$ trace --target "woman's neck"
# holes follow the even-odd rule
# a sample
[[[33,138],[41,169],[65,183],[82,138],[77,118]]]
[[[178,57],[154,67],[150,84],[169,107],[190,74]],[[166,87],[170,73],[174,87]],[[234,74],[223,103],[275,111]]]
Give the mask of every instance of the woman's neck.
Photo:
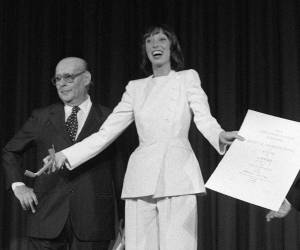
[[[171,70],[171,68],[168,64],[168,66],[153,66],[153,77],[165,76],[168,75]]]

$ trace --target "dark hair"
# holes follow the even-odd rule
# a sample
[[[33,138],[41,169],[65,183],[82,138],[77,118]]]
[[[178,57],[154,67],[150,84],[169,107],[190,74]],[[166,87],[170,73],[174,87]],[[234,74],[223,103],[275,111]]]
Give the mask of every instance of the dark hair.
[[[142,48],[142,61],[140,66],[144,73],[148,75],[152,73],[152,67],[151,63],[148,58],[146,51],[145,40],[152,35],[161,32],[167,36],[171,44],[170,49],[171,59],[170,57],[171,65],[171,69],[178,71],[184,69],[184,59],[180,45],[176,35],[175,34],[170,28],[165,25],[160,25],[156,26],[153,26],[149,27],[143,36],[142,41],[141,50]]]

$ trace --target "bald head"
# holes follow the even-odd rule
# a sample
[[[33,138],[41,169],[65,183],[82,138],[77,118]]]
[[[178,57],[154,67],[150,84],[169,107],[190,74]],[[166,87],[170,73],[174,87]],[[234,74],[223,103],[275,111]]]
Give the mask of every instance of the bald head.
[[[81,58],[75,57],[69,57],[65,58],[60,61],[59,62],[56,67],[56,69],[63,66],[63,67],[67,67],[66,66],[74,68],[75,70],[82,71],[87,70],[87,64],[85,60]]]

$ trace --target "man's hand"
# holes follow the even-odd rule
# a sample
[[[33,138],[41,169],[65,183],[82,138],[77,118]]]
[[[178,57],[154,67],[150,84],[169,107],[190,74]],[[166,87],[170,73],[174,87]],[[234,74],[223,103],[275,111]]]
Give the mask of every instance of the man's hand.
[[[52,163],[52,164],[48,169],[47,173],[49,174],[57,171],[63,168],[63,167],[67,161],[67,159],[63,153],[59,152],[55,154],[55,160],[53,160],[52,156],[49,155],[43,159],[44,164],[47,164],[50,160]]]
[[[282,218],[286,216],[289,212],[291,209],[291,204],[285,199],[282,204],[280,208],[277,212],[275,211],[270,210],[266,216],[266,220],[269,222],[270,221],[274,218]]]
[[[14,194],[19,201],[24,211],[25,210],[31,209],[32,213],[35,213],[36,211],[36,206],[38,205],[38,201],[36,195],[33,190],[33,189],[28,187],[25,185],[19,185],[21,186],[16,186],[14,190]]]
[[[242,136],[238,135],[238,131],[229,131],[231,132],[222,131],[219,136],[220,143],[224,145],[231,145],[234,140],[237,139],[243,141],[244,141],[244,138]]]

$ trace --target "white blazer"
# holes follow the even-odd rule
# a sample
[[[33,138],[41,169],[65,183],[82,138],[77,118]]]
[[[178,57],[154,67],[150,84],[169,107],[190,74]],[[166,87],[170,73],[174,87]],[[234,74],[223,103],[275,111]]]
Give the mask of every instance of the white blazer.
[[[156,197],[161,197],[200,193],[205,191],[204,183],[199,164],[188,140],[188,135],[192,114],[194,114],[194,121],[198,129],[220,154],[224,153],[225,149],[219,149],[219,135],[222,129],[215,118],[211,115],[206,95],[201,86],[199,76],[195,70],[186,70],[178,72],[172,71],[166,76],[153,78],[152,76],[142,79],[130,81],[121,100],[99,130],[99,131],[80,142],[62,151],[69,161],[69,168],[73,169],[102,151],[132,122],[135,121],[140,143],[130,157],[123,185],[122,198],[131,198],[152,195]]]

